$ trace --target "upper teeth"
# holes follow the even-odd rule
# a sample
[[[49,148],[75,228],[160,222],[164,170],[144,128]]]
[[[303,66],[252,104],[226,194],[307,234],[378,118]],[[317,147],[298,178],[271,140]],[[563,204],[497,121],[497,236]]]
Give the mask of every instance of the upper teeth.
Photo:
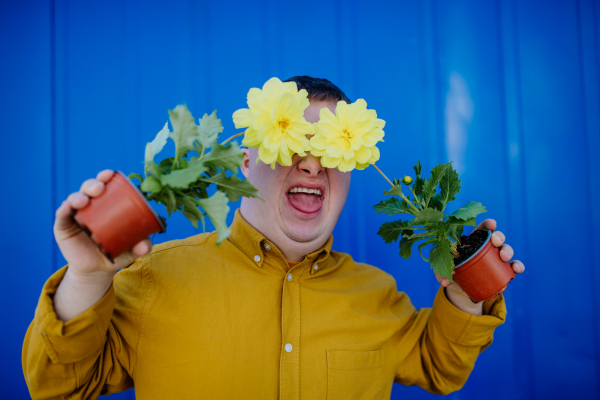
[[[302,187],[295,187],[288,192],[293,193],[302,193],[315,194],[320,196],[322,194],[321,193],[320,189],[310,189]]]

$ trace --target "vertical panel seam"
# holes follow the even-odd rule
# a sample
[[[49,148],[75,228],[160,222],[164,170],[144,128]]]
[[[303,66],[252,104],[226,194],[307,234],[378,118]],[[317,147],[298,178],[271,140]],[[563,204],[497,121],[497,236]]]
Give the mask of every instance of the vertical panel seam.
[[[211,45],[210,24],[210,16],[209,3],[205,1],[203,7],[205,11],[203,14],[203,19],[205,28],[204,30],[204,34],[205,54],[208,54],[210,59],[210,53],[212,49]],[[206,62],[202,65],[204,65],[205,79],[205,109],[212,109],[212,92],[211,75],[212,73],[211,62]]]
[[[434,114],[434,126],[435,136],[437,136],[436,150],[438,161],[434,161],[434,164],[441,163],[444,158],[445,151],[444,144],[444,121],[442,107],[442,85],[440,52],[438,19],[437,4],[436,0],[432,0],[431,5],[430,12],[432,36],[433,68],[434,102],[435,107]]]
[[[503,34],[501,9],[499,0],[495,0],[495,5],[497,17],[497,47],[499,66],[499,91],[500,95],[501,131],[503,135],[503,151],[504,155],[503,159],[504,163],[504,170],[509,172],[508,130],[506,120],[507,115],[506,98],[506,91],[505,72],[504,65],[505,61],[504,57],[502,36]],[[505,186],[507,214],[509,220],[508,222],[511,227],[515,226],[512,216],[512,211],[510,191],[511,187],[510,182],[511,178],[509,173],[507,179],[505,179]]]
[[[517,134],[519,150],[518,161],[522,171],[520,182],[521,201],[523,205],[520,217],[524,221],[521,225],[524,231],[522,235],[523,245],[523,254],[527,256],[529,244],[528,239],[527,196],[527,174],[526,161],[524,156],[525,152],[524,139],[523,114],[522,91],[520,68],[520,64],[518,18],[518,12],[516,0],[512,0],[511,5],[513,19],[512,23],[513,31],[512,39],[513,55],[515,71]],[[529,323],[530,319],[530,307],[524,307],[524,311],[525,315],[522,321],[528,321],[523,324],[525,331],[523,336],[527,342],[525,346],[527,350],[526,355],[527,361],[527,365],[533,366],[532,362],[531,331]],[[533,373],[533,367],[524,372],[529,375],[529,379],[524,380],[527,382],[526,391],[526,398],[535,399],[535,389]],[[532,304],[529,300],[528,292],[525,288],[524,297],[527,304]]]
[[[50,136],[50,153],[51,192],[51,221],[54,221],[55,215],[55,211],[57,207],[57,195],[56,150],[57,146],[56,139],[57,130],[56,101],[56,42],[55,0],[50,0]],[[55,242],[52,226],[50,226],[51,252],[51,269],[53,272],[57,270],[57,246]]]
[[[359,72],[360,58],[358,54],[360,49],[356,44],[357,42],[356,37],[360,24],[357,23],[357,5],[355,0],[351,0],[350,15],[351,20],[349,25],[355,28],[350,30],[350,42],[352,47],[351,52],[351,60],[352,86],[355,94],[360,93],[360,76]],[[364,207],[365,199],[363,191],[358,191],[358,199],[357,203],[358,215],[358,231],[363,233],[359,238],[358,247],[358,257],[362,262],[366,262],[367,258],[366,233],[366,208]]]
[[[579,77],[580,82],[581,110],[583,135],[587,143],[586,149],[590,144],[589,138],[588,119],[585,82],[585,73],[583,51],[583,25],[581,15],[582,9],[581,4],[581,0],[576,0],[576,12],[578,51]],[[594,356],[597,380],[596,380],[597,386],[600,386],[599,359],[600,332],[598,332],[597,301],[592,301],[592,313],[594,345]],[[591,174],[589,173],[590,163],[587,148],[583,153],[584,169],[585,181],[591,183],[584,188],[586,191],[586,208],[590,211],[586,214],[592,216]],[[594,257],[594,251],[590,252],[591,259],[590,268],[590,273],[591,279],[589,280],[593,300],[597,299],[596,286],[596,276]],[[587,220],[588,229],[589,233],[587,237],[589,244],[588,248],[593,248],[594,229],[592,225],[591,216]]]
[[[504,45],[503,36],[504,32],[503,28],[502,9],[499,0],[495,0],[495,8],[497,17],[496,24],[498,62],[499,74],[499,83],[501,124],[500,128],[503,136],[504,170],[507,171],[507,177],[504,182],[505,186],[505,194],[506,214],[508,218],[508,224],[513,231],[516,224],[513,217],[513,208],[511,202],[511,179],[510,168],[509,139],[507,119],[508,114],[507,110],[506,81],[505,61],[503,43]],[[514,390],[513,397],[518,391],[518,387],[513,385]],[[512,353],[513,363],[517,359]],[[513,376],[518,371],[515,369]]]

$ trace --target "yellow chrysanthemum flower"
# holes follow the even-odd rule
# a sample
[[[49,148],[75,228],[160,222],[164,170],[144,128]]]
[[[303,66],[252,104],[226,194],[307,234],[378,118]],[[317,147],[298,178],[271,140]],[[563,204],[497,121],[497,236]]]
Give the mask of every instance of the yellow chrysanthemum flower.
[[[355,168],[361,170],[380,159],[380,153],[375,143],[383,141],[385,121],[377,118],[376,110],[367,110],[367,102],[363,99],[359,99],[350,105],[343,101],[337,103],[335,115],[327,108],[321,108],[320,113],[320,121],[315,124],[315,135],[309,140],[312,147],[311,153],[315,156],[321,157],[321,164],[327,168],[337,168],[343,172],[351,171]]]
[[[302,156],[306,156],[305,151],[310,150],[309,139],[305,136],[314,134],[314,127],[304,119],[304,111],[309,106],[308,93],[303,89],[299,91],[295,82],[282,82],[277,78],[272,78],[264,84],[263,89],[253,88],[248,92],[247,99],[248,108],[238,110],[232,115],[236,128],[246,128],[242,145],[252,148],[258,148],[258,155],[260,160],[274,168],[276,162],[286,166],[292,165],[292,156],[296,153]]]

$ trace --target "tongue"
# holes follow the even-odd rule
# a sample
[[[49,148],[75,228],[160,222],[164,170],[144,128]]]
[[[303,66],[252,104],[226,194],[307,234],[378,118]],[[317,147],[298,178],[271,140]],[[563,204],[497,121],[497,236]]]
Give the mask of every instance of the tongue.
[[[321,197],[316,195],[303,193],[289,193],[288,196],[290,203],[296,208],[302,212],[307,213],[312,213],[316,212],[320,210],[322,206]]]

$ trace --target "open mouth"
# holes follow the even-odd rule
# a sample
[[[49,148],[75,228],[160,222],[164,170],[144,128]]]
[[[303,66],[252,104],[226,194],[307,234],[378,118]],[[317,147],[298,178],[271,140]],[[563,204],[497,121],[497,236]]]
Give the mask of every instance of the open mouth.
[[[313,216],[318,213],[319,213],[323,206],[324,196],[324,187],[318,186],[311,186],[297,185],[287,190],[286,197],[289,203],[294,210],[300,213],[304,216]]]

